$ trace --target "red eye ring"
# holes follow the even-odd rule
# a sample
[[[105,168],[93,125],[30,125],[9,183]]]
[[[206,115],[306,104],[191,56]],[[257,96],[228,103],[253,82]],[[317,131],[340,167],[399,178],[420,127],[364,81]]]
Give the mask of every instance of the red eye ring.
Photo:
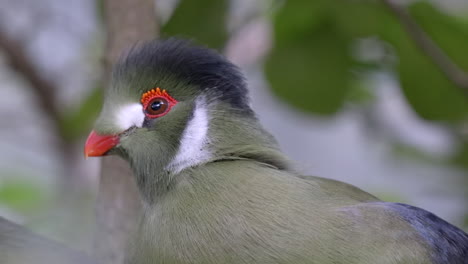
[[[147,92],[142,95],[141,101],[146,116],[150,118],[155,118],[163,116],[167,114],[172,107],[177,104],[177,100],[172,97],[164,90],[162,90],[158,87]]]

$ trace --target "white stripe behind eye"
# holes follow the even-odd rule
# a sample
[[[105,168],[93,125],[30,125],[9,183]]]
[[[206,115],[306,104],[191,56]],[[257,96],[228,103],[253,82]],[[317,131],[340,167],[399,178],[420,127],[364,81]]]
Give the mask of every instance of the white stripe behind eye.
[[[183,133],[178,150],[176,155],[166,168],[173,173],[178,173],[187,168],[195,166],[209,160],[210,154],[206,147],[209,122],[209,116],[203,100],[199,100],[196,105],[193,116],[189,121]]]
[[[142,127],[144,122],[145,116],[143,112],[142,105],[138,103],[131,103],[133,104],[128,104],[121,107],[116,113],[115,120],[116,118],[116,123],[122,131],[124,131],[134,126],[138,127]]]

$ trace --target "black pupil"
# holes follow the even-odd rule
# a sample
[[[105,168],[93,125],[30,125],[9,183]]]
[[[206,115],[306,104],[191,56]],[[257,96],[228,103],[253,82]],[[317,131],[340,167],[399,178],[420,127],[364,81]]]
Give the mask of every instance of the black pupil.
[[[163,107],[164,103],[164,102],[160,100],[158,100],[154,101],[151,105],[152,106],[150,106],[153,111],[157,111],[161,109]]]

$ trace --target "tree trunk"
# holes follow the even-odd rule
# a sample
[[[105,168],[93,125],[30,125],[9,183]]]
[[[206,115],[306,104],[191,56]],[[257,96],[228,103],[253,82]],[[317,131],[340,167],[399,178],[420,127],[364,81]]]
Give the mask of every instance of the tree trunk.
[[[135,228],[137,224],[137,217],[141,209],[141,202],[134,178],[127,163],[118,157],[105,157],[102,162],[102,168],[97,206],[97,229],[94,249],[97,260],[103,264],[121,264],[124,260],[128,236]],[[107,28],[107,44],[105,58],[106,75],[108,76],[112,65],[116,62],[123,51],[138,42],[154,38],[157,32],[154,4],[154,0],[104,0],[104,17]]]

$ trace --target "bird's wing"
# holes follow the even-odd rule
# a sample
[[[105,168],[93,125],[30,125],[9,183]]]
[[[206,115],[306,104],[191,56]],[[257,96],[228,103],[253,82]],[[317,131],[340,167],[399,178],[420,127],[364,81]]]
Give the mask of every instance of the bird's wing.
[[[327,194],[332,199],[339,216],[346,225],[347,234],[355,237],[347,239],[354,242],[369,240],[365,244],[383,245],[380,247],[387,249],[381,253],[380,259],[387,259],[392,263],[397,260],[398,256],[416,260],[426,257],[433,263],[468,264],[468,234],[431,213],[422,209],[405,204],[384,202],[354,186],[339,181],[317,177],[299,176],[302,178],[319,185],[321,191]],[[347,205],[347,203],[355,203]]]
[[[341,198],[347,200],[351,200],[354,202],[365,202],[378,201],[380,200],[376,197],[350,184],[335,180],[331,179],[313,176],[307,176],[297,175],[301,178],[313,182],[318,185],[321,190],[328,195],[332,197]]]
[[[379,253],[383,259],[394,259],[396,262],[398,256],[414,261],[427,258],[427,263],[446,264],[444,263],[457,264],[468,264],[468,236],[465,232],[443,220],[432,213],[416,207],[404,204],[376,201],[372,202],[365,202],[350,206],[346,206],[339,209],[342,214],[339,214],[347,224],[346,228],[351,231],[347,233],[354,237],[350,239],[358,243],[366,240],[368,245],[380,245],[375,248],[386,249]]]

